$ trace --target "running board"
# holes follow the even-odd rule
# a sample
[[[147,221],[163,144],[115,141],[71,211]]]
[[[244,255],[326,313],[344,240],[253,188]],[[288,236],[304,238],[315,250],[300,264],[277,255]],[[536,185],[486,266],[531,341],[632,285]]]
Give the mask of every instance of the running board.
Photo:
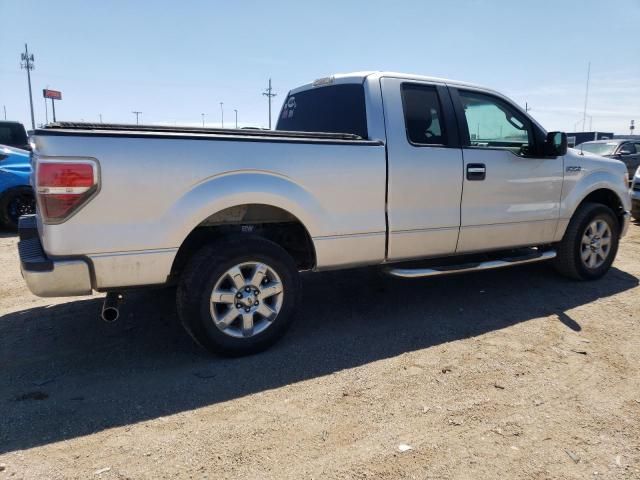
[[[539,262],[549,260],[555,258],[557,254],[555,250],[548,250],[546,251],[524,256],[485,261],[484,262],[442,266],[430,268],[389,268],[385,272],[396,277],[411,278],[419,278],[467,272],[488,270]]]

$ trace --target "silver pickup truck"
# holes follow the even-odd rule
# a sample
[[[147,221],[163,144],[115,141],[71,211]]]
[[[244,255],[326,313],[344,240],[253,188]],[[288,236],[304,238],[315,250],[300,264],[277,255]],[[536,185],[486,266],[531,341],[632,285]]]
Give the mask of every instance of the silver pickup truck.
[[[560,273],[579,280],[597,279],[608,272],[628,223],[630,206],[627,171],[621,162],[569,149],[563,132],[547,132],[521,108],[496,91],[457,81],[394,73],[369,72],[330,76],[288,92],[275,131],[58,123],[36,130],[32,139],[38,214],[21,219],[19,249],[23,275],[31,291],[39,296],[66,296],[108,291],[102,318],[117,319],[120,293],[132,287],[177,284],[177,306],[182,323],[195,340],[210,351],[231,355],[250,354],[274,343],[293,320],[300,295],[299,272],[380,265],[393,276],[416,278],[551,260]]]

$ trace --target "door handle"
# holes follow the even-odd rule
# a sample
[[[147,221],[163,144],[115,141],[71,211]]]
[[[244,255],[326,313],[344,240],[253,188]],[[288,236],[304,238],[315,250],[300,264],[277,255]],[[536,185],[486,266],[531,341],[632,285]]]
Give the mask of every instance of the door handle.
[[[472,164],[468,164],[466,170],[466,176],[467,180],[473,181],[477,181],[484,180],[486,176],[486,164],[478,164],[474,163]]]

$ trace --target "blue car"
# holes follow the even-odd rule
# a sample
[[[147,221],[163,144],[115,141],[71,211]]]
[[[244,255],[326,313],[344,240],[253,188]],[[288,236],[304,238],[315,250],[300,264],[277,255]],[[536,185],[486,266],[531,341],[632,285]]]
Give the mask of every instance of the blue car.
[[[0,145],[0,224],[5,227],[11,229],[17,228],[19,216],[35,213],[35,200],[30,181],[32,170],[30,160],[30,152],[20,149]]]

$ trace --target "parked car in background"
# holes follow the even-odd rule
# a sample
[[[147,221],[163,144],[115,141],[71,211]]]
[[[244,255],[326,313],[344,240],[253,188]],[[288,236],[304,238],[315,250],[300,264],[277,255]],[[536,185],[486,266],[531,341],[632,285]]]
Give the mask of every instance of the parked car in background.
[[[604,140],[585,142],[577,146],[576,149],[610,158],[621,160],[627,167],[629,173],[629,177],[632,178],[637,169],[640,165],[640,140],[620,139]]]
[[[35,213],[35,200],[30,181],[32,170],[30,160],[30,152],[21,149],[0,145],[0,225],[12,229],[17,228],[19,216]]]
[[[631,194],[632,204],[632,216],[636,221],[640,221],[640,167],[638,167],[632,180]]]
[[[32,148],[29,144],[26,130],[23,124],[13,121],[0,121],[0,145],[17,148],[28,151]]]

